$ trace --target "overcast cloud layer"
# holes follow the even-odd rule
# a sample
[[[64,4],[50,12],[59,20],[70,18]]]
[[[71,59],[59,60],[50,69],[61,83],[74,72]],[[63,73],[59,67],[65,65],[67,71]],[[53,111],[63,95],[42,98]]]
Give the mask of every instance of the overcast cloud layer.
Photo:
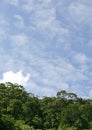
[[[91,98],[92,96],[92,0],[76,0],[78,1],[70,0],[20,0],[1,0],[0,5],[0,82],[6,82],[8,81],[18,83],[22,85],[29,91],[37,95],[42,96],[53,96],[59,91],[64,89],[68,91],[73,92],[82,97]]]

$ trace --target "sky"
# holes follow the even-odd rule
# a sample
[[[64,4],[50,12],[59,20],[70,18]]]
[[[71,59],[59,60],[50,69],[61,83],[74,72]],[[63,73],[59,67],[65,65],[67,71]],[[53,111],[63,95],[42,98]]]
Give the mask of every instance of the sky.
[[[35,94],[41,97],[46,96],[55,96],[58,91],[64,90],[75,93],[79,96],[85,98],[92,98],[92,1],[90,0],[1,0],[0,3],[0,82],[8,82],[17,83],[23,85],[26,90]]]

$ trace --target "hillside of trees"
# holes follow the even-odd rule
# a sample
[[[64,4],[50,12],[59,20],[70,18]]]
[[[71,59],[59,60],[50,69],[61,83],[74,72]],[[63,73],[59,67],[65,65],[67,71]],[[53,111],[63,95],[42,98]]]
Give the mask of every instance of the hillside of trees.
[[[76,94],[72,93],[69,93],[64,90],[57,92],[55,97],[44,97],[41,99],[33,94],[32,93],[28,93],[23,87],[23,86],[17,84],[13,84],[9,82],[5,83],[0,83],[0,130],[92,130],[92,99],[86,99],[78,98]]]

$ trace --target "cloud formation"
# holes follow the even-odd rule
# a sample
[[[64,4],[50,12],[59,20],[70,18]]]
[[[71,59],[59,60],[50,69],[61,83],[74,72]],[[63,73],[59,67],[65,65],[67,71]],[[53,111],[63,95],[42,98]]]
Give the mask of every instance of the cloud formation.
[[[19,0],[6,0],[7,3],[13,5],[14,6],[18,6],[19,2]]]
[[[26,74],[28,75],[24,76],[21,70],[19,72],[15,72],[15,73],[11,71],[5,72],[3,75],[3,79],[0,80],[1,83],[9,82],[13,83],[17,83],[21,85],[26,85],[27,81],[28,82],[30,75],[31,74]]]
[[[47,1],[40,0],[34,1],[36,0],[21,0],[23,1],[15,0],[3,0],[0,14],[0,64],[0,76],[2,82],[8,79],[13,82],[18,82],[19,84],[26,84],[26,88],[30,91],[36,94],[41,96],[48,95],[55,95],[55,91],[56,92],[62,89],[69,91],[75,92],[81,96],[85,97],[89,97],[92,90],[91,86],[92,82],[91,83],[92,71],[92,60],[91,62],[92,56],[92,8],[91,10],[92,3],[91,1],[81,0],[76,1],[70,0],[65,1],[65,0],[60,1],[54,0],[45,0]],[[29,75],[24,76],[24,73]],[[17,77],[11,79],[12,77]],[[24,83],[23,82],[24,79]]]

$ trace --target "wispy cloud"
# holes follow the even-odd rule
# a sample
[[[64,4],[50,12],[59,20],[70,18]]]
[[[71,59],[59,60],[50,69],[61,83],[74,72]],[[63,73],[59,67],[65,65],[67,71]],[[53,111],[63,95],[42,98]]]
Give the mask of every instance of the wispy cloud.
[[[15,20],[14,25],[19,29],[20,28],[21,29],[25,27],[24,22],[24,20],[22,16],[17,14],[14,16]]]
[[[91,49],[92,43],[91,44],[92,38],[91,39],[92,31],[92,11],[91,7],[92,3],[91,1],[78,0],[78,1],[69,0],[65,1],[65,0],[60,1],[54,0],[45,0],[47,1],[40,0],[34,1],[36,0],[25,0],[21,1],[17,0],[3,0],[2,3],[4,8],[2,10],[0,14],[0,57],[1,61],[0,68],[0,76],[4,76],[0,81],[4,81],[9,77],[15,77],[20,75],[20,84],[23,78],[26,83],[27,89],[41,96],[46,95],[55,95],[56,91],[63,89],[76,92],[83,96],[84,96],[86,92],[86,96],[90,96],[91,90],[91,81],[92,73],[91,75],[92,65],[91,59],[92,57],[92,53]],[[25,77],[24,74],[30,74],[30,77],[26,75]],[[29,80],[25,80],[26,76]],[[18,71],[22,69],[22,72]],[[13,79],[7,79],[12,81]]]
[[[24,0],[23,2],[22,9],[28,13],[29,13],[33,10],[34,6],[34,0]]]
[[[91,22],[92,20],[91,16],[92,12],[91,6],[89,6],[80,2],[73,2],[75,3],[71,3],[69,7],[69,11],[70,15],[72,21],[76,23],[83,24]]]
[[[10,4],[14,6],[18,6],[19,4],[19,0],[4,0],[9,4]]]
[[[74,55],[74,59],[76,63],[77,62],[81,64],[87,64],[90,60],[85,54],[81,53],[77,53]]]
[[[9,25],[5,17],[3,16],[1,16],[0,19],[0,41],[1,41],[7,38],[9,30]]]
[[[23,46],[28,43],[28,37],[24,34],[17,34],[15,35],[11,35],[10,37],[11,43],[15,45],[16,44],[18,46],[24,45]]]

